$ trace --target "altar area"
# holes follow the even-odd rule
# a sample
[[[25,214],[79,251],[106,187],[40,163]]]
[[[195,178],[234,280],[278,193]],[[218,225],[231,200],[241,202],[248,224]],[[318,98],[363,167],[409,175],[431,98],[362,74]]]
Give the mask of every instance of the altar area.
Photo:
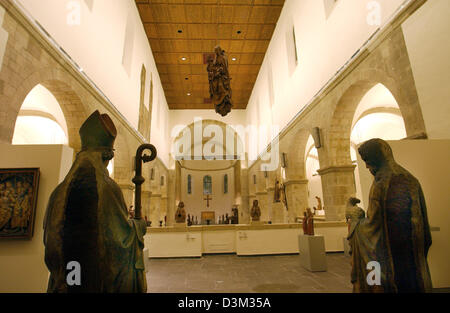
[[[249,225],[244,224],[232,225],[204,225],[185,227],[156,227],[148,228],[145,237],[145,245],[148,250],[148,258],[200,257],[204,254],[217,254],[234,253],[239,256],[264,255],[287,254],[299,254],[298,238],[303,232],[301,224],[294,223],[292,224],[271,224]],[[317,221],[315,225],[315,235],[324,235],[326,252],[344,252],[343,238],[347,236],[347,226],[345,222],[335,222]]]

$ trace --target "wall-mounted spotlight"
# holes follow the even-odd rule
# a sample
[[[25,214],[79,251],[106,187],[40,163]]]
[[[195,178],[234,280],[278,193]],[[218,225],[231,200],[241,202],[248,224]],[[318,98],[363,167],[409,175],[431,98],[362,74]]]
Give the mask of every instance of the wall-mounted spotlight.
[[[311,133],[314,140],[315,145],[315,149],[316,148],[318,149],[322,147],[321,136],[321,131],[319,127],[314,127],[316,128],[313,128]]]
[[[282,153],[281,158],[281,167],[283,168],[287,168],[287,155],[286,153]]]

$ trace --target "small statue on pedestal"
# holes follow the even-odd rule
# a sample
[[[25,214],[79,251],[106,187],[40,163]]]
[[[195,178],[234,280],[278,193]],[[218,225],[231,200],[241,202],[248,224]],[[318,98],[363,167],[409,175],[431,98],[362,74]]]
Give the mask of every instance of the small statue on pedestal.
[[[135,212],[133,208],[133,206],[132,204],[129,208],[128,213],[129,213],[129,217],[130,219],[134,219]]]
[[[280,184],[278,180],[277,179],[275,183],[274,196],[274,203],[278,203],[281,202],[281,193]]]
[[[357,221],[361,219],[365,218],[365,211],[361,208],[356,205],[362,202],[358,198],[351,197],[349,200],[347,204],[346,215],[346,221],[348,225],[348,235],[349,237],[352,232],[351,225],[356,225],[356,223],[352,223],[352,221]]]
[[[302,224],[303,234],[306,235],[307,235],[307,214],[305,210],[303,213],[303,219]]]
[[[232,208],[233,216],[231,218],[231,224],[239,224],[239,217],[238,208],[239,207],[235,206]]]
[[[314,214],[318,216],[324,216],[325,214],[322,204],[322,201],[320,197],[316,196],[315,198],[317,199],[318,204],[314,211]]]
[[[307,208],[305,212],[304,213],[303,222],[302,224],[304,235],[314,236],[314,216],[310,208]]]
[[[175,219],[176,223],[185,223],[186,221],[186,212],[184,208],[184,202],[180,201],[178,205],[177,211],[176,211],[175,215]]]
[[[254,200],[253,203],[253,207],[251,209],[250,214],[253,222],[254,221],[260,221],[261,214],[261,210],[260,209],[258,200]]]

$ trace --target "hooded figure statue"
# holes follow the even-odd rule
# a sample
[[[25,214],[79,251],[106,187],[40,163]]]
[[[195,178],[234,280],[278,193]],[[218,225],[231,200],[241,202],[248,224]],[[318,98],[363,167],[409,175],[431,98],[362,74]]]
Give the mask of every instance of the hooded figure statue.
[[[367,167],[374,176],[374,181],[370,191],[367,217],[352,218],[349,236],[350,244],[352,248],[352,269],[351,278],[354,292],[384,292],[388,293],[405,292],[430,292],[432,288],[431,278],[427,261],[427,254],[432,242],[425,201],[422,189],[417,179],[406,170],[395,162],[391,148],[388,143],[380,139],[373,139],[366,142],[359,148],[359,152]]]
[[[120,188],[109,176],[107,165],[114,156],[113,144],[117,134],[116,128],[108,115],[95,111],[85,122],[80,129],[82,148],[64,181],[53,191],[48,204],[44,226],[45,262],[50,272],[48,292],[65,293],[129,293],[146,292],[145,268],[143,258],[144,237],[146,230],[145,220],[128,219],[128,211]],[[79,265],[79,280],[74,283],[69,276],[78,274],[72,273],[74,261]]]

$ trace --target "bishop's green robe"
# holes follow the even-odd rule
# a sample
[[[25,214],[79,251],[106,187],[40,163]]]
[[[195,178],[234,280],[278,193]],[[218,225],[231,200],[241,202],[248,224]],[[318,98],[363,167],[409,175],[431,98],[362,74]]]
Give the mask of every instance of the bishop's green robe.
[[[44,224],[45,262],[50,272],[48,292],[119,293],[129,293],[146,292],[145,267],[143,257],[144,237],[146,230],[145,220],[129,220],[126,205],[120,188],[110,177],[102,161],[101,152],[91,151],[84,151],[79,153],[68,175],[52,194],[49,201]],[[67,281],[67,264],[72,261],[77,261],[81,267],[81,286],[68,286]]]

